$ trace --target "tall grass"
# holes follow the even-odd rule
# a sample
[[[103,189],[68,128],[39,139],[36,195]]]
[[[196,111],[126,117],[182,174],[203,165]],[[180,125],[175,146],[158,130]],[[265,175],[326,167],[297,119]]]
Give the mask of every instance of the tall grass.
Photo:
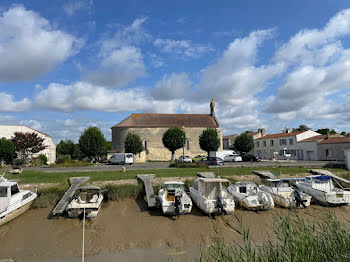
[[[229,243],[222,238],[214,238],[212,244],[202,251],[200,261],[211,262],[216,261],[229,262],[233,261],[238,262],[266,262],[270,261],[277,262],[297,262],[301,261],[306,262],[350,261],[350,232],[349,227],[339,222],[334,215],[328,214],[327,218],[319,222],[314,222],[301,218],[297,215],[281,216],[275,217],[274,233],[275,239],[266,242],[259,246],[251,240],[249,229],[244,228],[241,223],[241,230],[230,226],[239,233],[243,240],[243,245],[236,242]]]
[[[55,187],[51,187],[38,189],[38,196],[34,201],[32,205],[33,208],[44,208],[54,206],[60,199],[68,188],[68,186],[59,186]]]

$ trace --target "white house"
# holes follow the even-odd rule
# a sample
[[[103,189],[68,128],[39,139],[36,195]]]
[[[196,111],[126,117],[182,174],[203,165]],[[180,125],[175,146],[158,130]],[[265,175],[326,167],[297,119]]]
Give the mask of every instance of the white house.
[[[21,125],[0,125],[0,138],[3,138],[10,139],[13,137],[15,132],[21,132],[25,133],[27,132],[34,133],[32,132],[37,133],[39,137],[44,138],[44,144],[48,146],[47,148],[43,150],[38,153],[33,155],[33,157],[35,157],[41,154],[44,154],[48,159],[48,164],[50,164],[55,163],[56,157],[56,146],[53,140],[50,136],[46,134],[29,127]]]
[[[254,153],[262,159],[280,159],[301,160],[305,160],[304,152],[303,148],[299,145],[298,141],[304,140],[308,138],[320,135],[319,133],[309,130],[307,131],[287,132],[275,134],[271,134],[263,136],[254,140]]]

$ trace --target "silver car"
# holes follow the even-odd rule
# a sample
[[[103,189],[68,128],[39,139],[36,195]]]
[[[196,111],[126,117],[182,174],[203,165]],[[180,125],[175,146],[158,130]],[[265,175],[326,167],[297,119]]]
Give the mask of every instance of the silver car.
[[[232,154],[225,156],[224,159],[225,162],[242,162],[242,157],[240,155],[236,154]]]
[[[184,156],[184,159],[183,156],[180,156],[178,160],[178,162],[183,163],[192,163],[193,161],[191,157],[189,156]]]

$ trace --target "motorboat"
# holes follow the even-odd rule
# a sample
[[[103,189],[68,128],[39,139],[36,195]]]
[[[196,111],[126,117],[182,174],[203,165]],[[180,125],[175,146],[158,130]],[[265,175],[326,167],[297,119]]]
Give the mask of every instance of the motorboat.
[[[37,198],[37,193],[26,190],[21,190],[19,187],[17,182],[13,181],[9,181],[5,179],[3,174],[0,178],[0,226],[8,222],[22,214],[28,210],[33,202]]]
[[[91,218],[96,217],[101,207],[102,202],[104,197],[101,191],[100,187],[94,186],[82,186],[76,189],[74,196],[66,208],[68,216],[71,218],[76,218],[82,216],[85,208],[85,218]]]
[[[347,205],[350,203],[350,192],[348,188],[343,188],[339,182],[350,183],[350,181],[341,178],[334,175],[330,172],[326,170],[310,170],[309,172],[314,175],[306,176],[305,180],[295,182],[298,189],[307,194],[311,196],[314,201],[322,205],[330,206]],[[337,185],[335,187],[334,183]]]
[[[228,180],[214,177],[200,177],[195,180],[193,184],[190,188],[190,196],[195,204],[205,213],[210,214],[228,214],[234,211],[235,205],[234,199],[228,192],[226,188],[223,184],[224,183],[230,184]]]
[[[258,188],[262,190],[269,193],[272,197],[276,205],[287,208],[304,208],[310,205],[312,197],[309,195],[300,191],[299,189],[292,185],[291,181],[301,181],[298,179],[283,178],[281,179],[265,179],[269,185],[262,185]]]
[[[190,197],[186,193],[185,189],[185,185],[183,182],[173,181],[169,181],[164,183],[164,188],[160,189],[158,195],[159,204],[162,210],[163,214],[168,215],[172,215],[189,214],[192,209],[192,201]]]
[[[273,199],[269,193],[260,190],[255,183],[251,182],[244,181],[240,181],[230,185],[227,189],[229,193],[233,196],[236,201],[236,203],[245,208],[249,210],[268,210],[274,208],[274,203]]]

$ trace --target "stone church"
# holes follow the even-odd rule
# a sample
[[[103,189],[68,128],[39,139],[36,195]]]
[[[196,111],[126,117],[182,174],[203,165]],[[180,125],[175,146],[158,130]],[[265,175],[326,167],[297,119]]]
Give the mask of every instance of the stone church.
[[[156,161],[171,160],[171,152],[162,144],[162,137],[165,131],[171,127],[177,127],[184,128],[187,139],[185,147],[185,155],[193,156],[206,154],[206,152],[200,149],[199,142],[199,137],[203,130],[209,127],[217,130],[221,143],[221,147],[217,150],[222,151],[222,134],[215,112],[215,103],[213,99],[210,104],[210,114],[158,114],[148,113],[132,114],[128,117],[112,127],[112,147],[114,152],[124,152],[124,141],[128,133],[134,133],[139,135],[143,141],[144,151],[136,156],[135,157],[135,162]],[[175,158],[182,156],[182,149],[178,149],[175,153]]]

